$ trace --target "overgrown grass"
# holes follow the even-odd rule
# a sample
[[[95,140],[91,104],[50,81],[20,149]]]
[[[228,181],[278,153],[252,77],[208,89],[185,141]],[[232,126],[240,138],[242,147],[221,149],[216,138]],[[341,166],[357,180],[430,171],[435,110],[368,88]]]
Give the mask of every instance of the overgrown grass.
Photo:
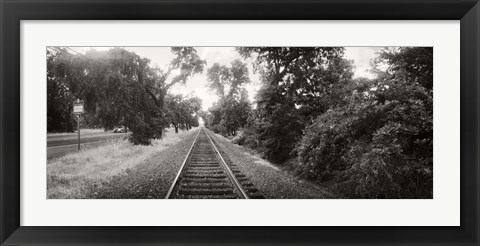
[[[172,129],[168,129],[163,139],[152,141],[153,146],[146,146],[134,145],[125,140],[120,139],[110,140],[110,143],[94,148],[68,154],[61,157],[48,160],[47,165],[47,199],[62,199],[85,198],[89,186],[106,181],[111,177],[120,173],[141,163],[155,153],[161,151],[178,142],[186,136],[193,133],[196,129],[195,128],[189,131],[181,131],[176,135]]]

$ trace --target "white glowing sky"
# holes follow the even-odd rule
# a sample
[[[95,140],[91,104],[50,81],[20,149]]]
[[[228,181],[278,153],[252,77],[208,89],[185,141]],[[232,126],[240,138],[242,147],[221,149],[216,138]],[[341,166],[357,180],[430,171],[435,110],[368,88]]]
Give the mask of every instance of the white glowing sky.
[[[170,92],[175,94],[192,95],[197,96],[202,99],[203,110],[207,110],[218,98],[213,91],[210,91],[207,86],[206,68],[203,73],[191,77],[185,85],[176,85],[171,88]],[[371,67],[370,61],[377,56],[376,52],[380,51],[380,47],[345,47],[345,58],[352,60],[355,67],[355,73],[354,77],[365,77],[372,78],[373,74],[368,71]],[[216,63],[229,66],[233,60],[241,58],[239,54],[236,52],[234,47],[195,47],[201,59],[207,60],[207,68]],[[162,68],[166,68],[173,57],[170,51],[170,47],[125,47],[125,49],[132,51],[141,56],[151,60],[152,65],[157,65]],[[250,78],[252,82],[246,86],[248,91],[251,102],[260,86],[259,77],[252,72],[251,61],[247,61],[249,65]],[[90,48],[90,47],[70,47],[79,52],[83,52]],[[105,50],[111,47],[91,47],[99,50]]]

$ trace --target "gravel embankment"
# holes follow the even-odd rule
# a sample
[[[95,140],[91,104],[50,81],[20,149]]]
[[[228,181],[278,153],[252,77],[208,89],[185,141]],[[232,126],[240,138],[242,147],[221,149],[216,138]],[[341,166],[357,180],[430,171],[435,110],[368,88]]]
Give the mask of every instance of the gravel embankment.
[[[108,199],[162,199],[164,198],[183,162],[185,157],[193,142],[198,131],[193,131],[179,142],[155,154],[144,162],[133,168],[126,171],[126,173],[114,177],[108,181],[103,183],[100,187],[90,187],[91,191],[87,198]]]
[[[244,147],[232,143],[227,139],[210,131],[209,130],[210,135],[216,140],[218,147],[222,149],[232,162],[236,164],[240,171],[248,177],[264,197],[268,199],[310,199],[333,198],[333,195],[326,189],[294,177],[289,174],[282,171],[273,165],[266,161],[249,153]]]

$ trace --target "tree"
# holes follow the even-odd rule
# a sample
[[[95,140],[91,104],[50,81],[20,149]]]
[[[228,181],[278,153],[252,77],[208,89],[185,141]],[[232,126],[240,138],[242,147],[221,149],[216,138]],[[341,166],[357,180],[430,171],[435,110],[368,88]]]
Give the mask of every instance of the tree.
[[[173,125],[175,129],[175,133],[178,133],[178,130],[181,125],[185,120],[185,115],[186,113],[184,108],[182,104],[182,95],[169,95],[165,98],[166,104],[166,106],[168,110],[167,116],[169,120],[169,122]]]
[[[111,129],[122,121],[131,129],[132,133],[130,139],[134,144],[150,144],[151,139],[161,138],[163,130],[168,124],[164,107],[164,98],[170,87],[178,83],[185,83],[187,79],[197,73],[201,73],[206,62],[199,58],[194,48],[190,47],[176,47],[171,49],[174,57],[166,71],[150,66],[150,61],[122,48],[115,48],[105,51],[90,50],[83,54],[68,54],[59,63],[55,57],[48,59],[50,78],[48,83],[59,92],[60,84],[75,98],[85,98],[87,112],[94,112],[101,121],[105,129]],[[56,108],[55,101],[51,98],[47,103],[49,108]],[[174,71],[178,71],[178,75],[171,77]],[[64,50],[60,50],[62,54],[69,53]],[[52,117],[56,111],[52,109]]]
[[[190,128],[195,127],[199,126],[198,119],[199,121],[199,114],[202,107],[202,101],[200,98],[196,97],[190,97],[185,100],[184,103],[186,110],[187,114],[186,121],[185,125],[187,130],[192,129]]]
[[[234,60],[229,67],[216,63],[210,68],[207,71],[208,84],[211,90],[215,91],[220,98],[219,102],[209,109],[213,116],[213,118],[209,122],[214,131],[218,131],[225,135],[236,135],[237,130],[245,125],[248,115],[251,110],[251,106],[248,97],[248,93],[244,86],[246,84],[250,82],[247,65],[239,60]]]
[[[248,139],[256,139],[255,146],[262,155],[271,161],[279,163],[282,162],[290,157],[290,153],[293,149],[295,143],[301,134],[303,127],[303,118],[300,114],[300,111],[295,108],[295,104],[290,100],[282,95],[278,88],[268,84],[264,84],[256,96],[257,108],[248,120],[246,133],[247,143],[249,142]]]
[[[172,47],[172,53],[176,56],[171,62],[167,70],[163,71],[157,68],[158,73],[160,74],[158,79],[150,87],[146,88],[146,92],[151,96],[155,103],[160,109],[163,108],[164,98],[170,88],[174,85],[179,83],[181,84],[185,84],[187,80],[195,74],[203,72],[204,67],[206,64],[206,60],[201,60],[196,51],[193,47]],[[178,75],[171,78],[170,82],[167,82],[171,75],[173,71],[178,71]]]
[[[376,59],[374,64],[377,72],[380,76],[387,75],[406,76],[406,80],[417,82],[428,90],[433,90],[433,47],[419,47],[417,48],[405,47],[385,49],[381,52],[378,58]],[[380,67],[387,65],[387,71],[382,71]]]
[[[212,65],[212,67],[207,70],[207,78],[209,83],[208,85],[210,89],[215,91],[220,98],[223,99],[227,97],[240,97],[241,90],[240,90],[242,86],[250,82],[248,71],[246,64],[237,59],[232,62],[230,67],[216,63]]]
[[[200,111],[201,107],[201,99],[197,97],[184,98],[181,94],[177,95],[167,95],[166,100],[167,115],[169,122],[173,125],[175,129],[175,133],[178,133],[178,128],[189,130],[193,126],[198,126],[198,115]]]
[[[223,131],[224,134],[229,134],[235,137],[237,129],[245,126],[247,122],[248,116],[251,110],[251,106],[248,97],[248,93],[244,88],[242,95],[238,100],[232,97],[228,97],[221,101],[222,102],[222,106],[220,110],[221,116],[221,120],[219,124],[223,125],[224,128]]]
[[[269,159],[281,163],[295,154],[291,153],[303,130],[317,116],[325,112],[331,106],[342,102],[342,93],[345,87],[351,80],[353,75],[351,62],[343,58],[344,49],[340,47],[242,47],[237,49],[243,58],[253,58],[255,71],[261,75],[264,86],[257,96],[257,112],[251,117],[249,126],[254,128],[248,130],[248,134],[253,134],[255,138],[260,140],[258,146],[259,150]]]
[[[211,118],[211,113],[210,115],[208,111],[200,111],[198,115],[199,115],[200,119],[201,117],[203,121],[205,127],[210,127],[211,123],[210,124]]]
[[[76,99],[74,93],[70,90],[70,85],[72,82],[68,75],[70,72],[70,65],[74,57],[64,50],[59,48],[54,50],[50,49],[47,49],[47,131],[51,132],[54,131],[61,131],[72,132],[73,130],[71,113],[72,115],[72,107],[71,103]]]

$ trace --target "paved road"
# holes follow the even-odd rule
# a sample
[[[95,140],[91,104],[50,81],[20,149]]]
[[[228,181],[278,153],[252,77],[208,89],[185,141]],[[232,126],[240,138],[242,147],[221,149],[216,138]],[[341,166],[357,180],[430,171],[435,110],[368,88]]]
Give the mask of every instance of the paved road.
[[[68,134],[51,135],[47,137],[47,159],[51,159],[55,157],[59,157],[64,155],[68,153],[77,151],[78,137],[77,133],[66,133]],[[81,148],[82,150],[90,148],[94,148],[110,142],[106,140],[119,139],[127,136],[125,133],[106,133],[102,132],[100,133],[93,133],[81,134]]]
[[[68,134],[54,135],[47,136],[47,148],[53,147],[70,145],[74,145],[78,143],[78,137],[77,133],[66,133]],[[120,138],[126,135],[122,133],[114,133],[108,132],[106,133],[95,133],[81,134],[80,139],[81,137],[81,143],[88,143],[107,140],[109,139]]]

